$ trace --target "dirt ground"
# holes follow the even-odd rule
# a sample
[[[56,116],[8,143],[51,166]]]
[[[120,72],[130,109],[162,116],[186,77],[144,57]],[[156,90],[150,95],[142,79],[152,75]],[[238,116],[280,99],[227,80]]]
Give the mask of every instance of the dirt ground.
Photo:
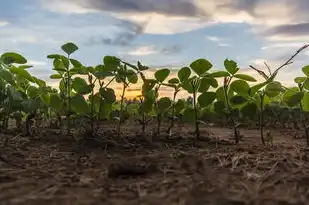
[[[221,139],[221,141],[204,141],[196,142],[191,139],[182,139],[156,142],[152,145],[128,140],[120,145],[91,148],[73,143],[69,140],[59,140],[59,136],[36,139],[29,142],[28,138],[13,136],[9,138],[8,146],[0,149],[0,205],[20,204],[25,205],[43,204],[68,205],[96,205],[100,204],[109,205],[131,205],[135,204],[150,205],[202,205],[209,204],[230,205],[257,204],[270,205],[280,204],[285,205],[296,205],[309,204],[309,149],[305,146],[305,139],[294,139],[291,130],[275,130],[274,135],[274,147],[260,145],[258,130],[250,130],[240,129],[244,137],[239,146],[228,142],[231,129],[214,127],[210,129],[213,136]],[[184,126],[181,131],[183,136],[190,135],[191,130]],[[202,128],[202,134],[204,135],[210,128]],[[125,132],[132,132],[133,127],[125,128]]]

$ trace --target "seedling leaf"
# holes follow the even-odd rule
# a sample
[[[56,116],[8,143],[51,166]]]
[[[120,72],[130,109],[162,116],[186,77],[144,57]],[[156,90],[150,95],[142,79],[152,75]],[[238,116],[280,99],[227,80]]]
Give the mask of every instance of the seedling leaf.
[[[157,71],[156,71],[154,75],[156,80],[162,83],[162,82],[166,80],[166,79],[169,75],[170,74],[170,70],[166,68],[167,69],[161,69]]]
[[[70,42],[65,44],[61,47],[64,52],[68,55],[70,55],[79,49],[74,43]]]
[[[206,107],[210,105],[212,104],[210,103],[213,103],[216,98],[216,93],[214,92],[205,92],[201,94],[198,98],[198,103],[199,103],[201,107]]]
[[[212,65],[208,60],[204,59],[197,59],[197,60],[191,63],[190,66],[193,71],[199,76],[203,75],[205,73],[212,68]]]

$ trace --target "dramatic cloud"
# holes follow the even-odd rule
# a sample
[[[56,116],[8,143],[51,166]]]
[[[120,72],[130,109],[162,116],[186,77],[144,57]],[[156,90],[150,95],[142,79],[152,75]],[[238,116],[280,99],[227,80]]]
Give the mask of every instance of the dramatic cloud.
[[[122,30],[117,33],[113,38],[109,37],[95,36],[93,36],[84,43],[89,46],[101,44],[107,45],[111,45],[126,46],[132,42],[136,37],[144,33],[145,28],[147,25],[147,21],[142,23],[135,23],[128,21],[123,21],[125,20],[121,21],[119,21],[121,22],[114,25],[122,28]]]
[[[296,36],[294,35],[301,36],[309,36],[309,21],[308,23],[292,24],[278,26],[270,29],[267,33],[268,33],[271,35],[282,34],[280,35],[287,36]]]
[[[80,10],[84,10],[84,12],[89,11],[89,12],[94,11],[104,11],[122,13],[143,13],[154,12],[160,14],[172,16],[198,16],[205,15],[204,11],[196,6],[192,0],[158,0],[155,1],[151,0],[116,0],[118,1],[112,0],[68,0],[64,1],[60,1],[68,5],[75,5],[75,7],[71,6],[70,8]],[[58,1],[54,0],[49,2],[52,4]],[[57,7],[61,8],[61,4]],[[56,8],[56,6],[53,7]]]

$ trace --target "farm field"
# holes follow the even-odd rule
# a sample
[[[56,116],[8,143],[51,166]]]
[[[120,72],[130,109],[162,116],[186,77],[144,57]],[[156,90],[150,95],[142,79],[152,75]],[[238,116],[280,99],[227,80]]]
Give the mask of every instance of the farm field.
[[[279,72],[292,63],[297,55],[309,47],[309,44],[303,46],[277,68],[271,68],[265,63],[266,69],[262,69],[248,66],[261,76],[262,80],[258,80],[251,76],[242,72],[235,61],[226,58],[220,70],[214,70],[211,62],[203,58],[195,60],[187,66],[172,71],[168,68],[156,69],[152,76],[145,76],[146,70],[152,69],[138,61],[134,65],[115,56],[104,56],[100,65],[86,66],[71,56],[80,49],[74,43],[70,42],[61,46],[62,54],[51,54],[46,57],[52,61],[52,69],[54,73],[49,77],[59,83],[55,89],[28,71],[27,59],[18,53],[8,52],[0,55],[0,204],[46,204],[179,204],[183,205],[208,204],[228,205],[257,204],[269,205],[276,204],[308,204],[309,198],[308,174],[309,166],[309,64],[301,67],[302,75],[293,79],[295,85],[288,87],[276,79]],[[142,83],[134,99],[129,99],[126,95],[131,85]],[[162,88],[169,88],[172,97],[161,96]],[[115,93],[115,84],[121,87],[121,93]],[[187,98],[178,94],[185,91]]]
[[[10,136],[7,147],[1,150],[1,156],[9,162],[0,161],[0,198],[1,204],[24,204],[28,205],[41,204],[145,204],[244,204],[307,204],[309,197],[307,181],[309,168],[309,149],[305,145],[305,139],[294,139],[295,132],[290,129],[279,129],[274,132],[274,146],[264,146],[259,143],[259,133],[257,129],[240,129],[244,136],[237,146],[229,138],[232,129],[216,127],[206,128],[202,126],[201,131],[202,136],[210,134],[210,140],[215,135],[217,140],[203,141],[196,141],[191,133],[192,129],[187,125],[183,127],[181,131],[183,139],[176,139],[167,141],[163,139],[154,140],[152,144],[138,139],[133,133],[137,131],[134,125],[125,125],[122,136],[128,140],[120,142],[108,136],[113,132],[105,132],[105,138],[114,142],[105,141],[95,147],[90,144],[79,145],[68,140],[58,138],[50,133],[48,138],[40,138],[30,141],[26,138]],[[123,175],[119,172],[122,166]]]

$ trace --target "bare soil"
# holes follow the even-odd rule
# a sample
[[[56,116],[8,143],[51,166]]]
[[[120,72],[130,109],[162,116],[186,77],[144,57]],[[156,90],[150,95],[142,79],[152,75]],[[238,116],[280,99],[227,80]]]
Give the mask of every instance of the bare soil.
[[[131,205],[135,204],[154,205],[203,205],[207,204],[232,205],[242,205],[246,204],[259,205],[273,205],[277,204],[288,205],[296,205],[309,204],[309,149],[305,146],[305,139],[294,139],[294,134],[289,130],[275,130],[274,135],[274,146],[261,146],[258,130],[241,129],[244,138],[239,145],[234,145],[229,137],[233,130],[226,128],[202,128],[202,135],[206,136],[209,130],[217,140],[196,142],[192,137],[192,128],[185,126],[179,131],[186,139],[164,140],[156,141],[152,144],[136,140],[136,126],[125,126],[124,131],[124,137],[128,133],[127,139],[120,142],[106,134],[104,138],[110,140],[97,147],[90,146],[92,143],[75,143],[48,132],[45,137],[30,140],[24,137],[10,136],[8,145],[0,149],[0,205],[18,204],[27,205],[72,205],[96,205],[100,204],[109,205]]]

